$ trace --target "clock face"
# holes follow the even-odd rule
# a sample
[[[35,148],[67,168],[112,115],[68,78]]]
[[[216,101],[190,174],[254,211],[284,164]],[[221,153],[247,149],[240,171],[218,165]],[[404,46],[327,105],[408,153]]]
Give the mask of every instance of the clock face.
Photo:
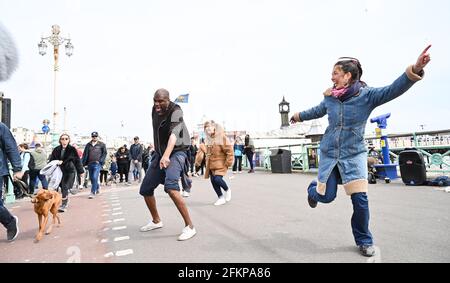
[[[282,107],[283,111],[288,111],[289,109],[288,105],[283,105]]]

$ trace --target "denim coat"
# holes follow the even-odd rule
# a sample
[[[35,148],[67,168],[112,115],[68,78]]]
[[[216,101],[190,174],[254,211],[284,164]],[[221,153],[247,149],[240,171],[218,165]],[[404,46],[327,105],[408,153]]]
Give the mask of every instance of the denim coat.
[[[339,172],[342,178],[342,182],[348,195],[356,193],[368,191],[367,172],[367,153],[364,140],[365,127],[368,119],[371,113],[375,108],[396,98],[404,93],[416,82],[423,78],[412,72],[412,65],[402,75],[389,86],[378,88],[367,87],[361,88],[358,94],[343,102],[336,98],[326,93],[322,102],[317,106],[305,111],[300,112],[300,120],[305,121],[320,118],[328,114],[328,120],[329,124],[320,143],[320,156],[317,191],[320,195],[325,195],[327,181],[334,167],[338,166]]]
[[[16,142],[12,134],[6,125],[0,122],[0,177],[9,175],[9,170],[8,161],[10,161],[12,166],[13,172],[20,172],[22,169],[22,164],[19,152],[17,146]]]

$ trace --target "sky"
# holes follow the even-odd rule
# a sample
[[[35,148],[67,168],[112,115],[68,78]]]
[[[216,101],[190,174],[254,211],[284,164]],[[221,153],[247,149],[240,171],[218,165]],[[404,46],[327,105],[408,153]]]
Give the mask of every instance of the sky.
[[[392,117],[388,121],[388,131],[392,133],[418,131],[422,125],[425,130],[450,129],[450,0],[318,0],[312,1],[290,0],[136,0],[119,1],[87,0],[0,0],[0,21],[13,35],[20,52],[19,67],[10,80],[0,83],[0,89],[12,102],[12,127],[22,126],[38,131],[44,119],[52,120],[53,104],[53,57],[50,45],[45,56],[39,55],[37,45],[43,35],[50,36],[52,24],[60,24],[62,36],[71,36],[75,54],[69,58],[61,51],[57,85],[58,128],[63,124],[63,107],[67,107],[66,124],[69,130],[83,134],[95,131],[108,136],[138,135],[144,140],[152,137],[151,113],[153,94],[159,87],[168,89],[173,100],[180,94],[190,93],[189,104],[181,104],[188,128],[192,129],[205,117],[225,124],[226,130],[267,131],[279,128],[281,123],[278,105],[284,96],[290,104],[292,114],[312,107],[320,103],[323,91],[331,85],[331,72],[336,59],[342,56],[356,57],[361,61],[364,72],[362,79],[370,86],[379,87],[388,85],[404,72],[407,66],[414,63],[422,50],[429,44],[434,45],[430,50],[432,61],[427,67],[425,78],[401,97],[376,109],[371,117],[390,112]],[[376,127],[368,122],[367,130],[371,131]],[[326,119],[321,119],[323,126],[327,125]]]

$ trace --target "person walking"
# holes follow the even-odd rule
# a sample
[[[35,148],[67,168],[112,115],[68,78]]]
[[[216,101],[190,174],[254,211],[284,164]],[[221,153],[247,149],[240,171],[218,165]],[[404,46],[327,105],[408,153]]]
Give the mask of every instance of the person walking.
[[[190,239],[197,233],[190,217],[186,203],[180,193],[179,183],[180,177],[185,176],[185,170],[187,162],[187,156],[186,152],[190,143],[189,134],[183,119],[183,114],[180,106],[170,101],[169,91],[162,89],[158,89],[155,93],[153,98],[154,104],[152,109],[153,135],[154,139],[155,153],[147,173],[145,176],[140,188],[140,193],[144,199],[152,218],[147,225],[141,227],[140,231],[145,232],[164,227],[158,212],[154,191],[160,184],[163,184],[165,192],[169,195],[183,218],[185,226],[177,240],[183,241]]]
[[[188,150],[188,154],[190,171],[191,176],[192,176],[196,175],[195,168],[195,160],[198,150],[198,148],[196,144],[195,139],[194,137],[191,137],[191,143]]]
[[[424,68],[431,61],[428,53],[429,45],[420,55],[416,63],[408,67],[406,71],[389,86],[378,88],[368,87],[361,79],[363,71],[359,60],[349,57],[341,57],[333,67],[332,76],[333,87],[324,92],[325,97],[319,105],[308,110],[294,114],[291,118],[291,124],[320,118],[328,114],[329,125],[320,143],[321,156],[319,166],[318,181],[312,181],[308,188],[308,204],[314,209],[318,203],[330,203],[335,199],[337,191],[337,185],[342,183],[347,193],[351,198],[353,206],[353,214],[351,220],[351,226],[355,242],[363,256],[371,257],[376,254],[373,244],[373,237],[369,229],[369,207],[367,194],[368,190],[367,153],[364,141],[364,134],[367,121],[371,113],[375,108],[392,100],[403,94],[424,76]]]
[[[11,163],[13,174],[13,180],[21,180],[23,176],[21,158],[17,148],[17,144],[10,130],[4,123],[0,122],[0,188],[3,188],[3,182],[6,176],[10,176],[8,161]],[[6,30],[0,22],[0,81],[5,81],[9,79],[18,66],[18,51],[14,41],[7,30]],[[0,221],[7,231],[7,241],[11,242],[15,240],[19,233],[19,220],[17,216],[13,216],[4,205],[3,200],[3,190],[0,190]]]
[[[21,181],[22,181],[26,184],[28,188],[29,193],[32,189],[34,193],[34,189],[29,187],[29,174],[30,170],[29,165],[34,166],[34,158],[32,161],[32,157],[31,154],[29,150],[29,147],[27,143],[20,143],[18,147],[22,163],[22,169],[23,175]],[[16,197],[20,198],[25,196],[25,194],[21,194],[16,196]]]
[[[207,149],[206,147],[204,138],[202,138],[201,137],[199,146],[195,159],[195,172],[194,176],[199,176],[199,170],[201,175],[204,175],[204,170],[206,163],[206,155]]]
[[[129,158],[129,154],[126,148],[122,146],[123,147],[120,147],[116,154],[119,177],[119,183],[123,183],[124,179],[126,183],[128,183],[129,167],[130,160]]]
[[[207,121],[204,125],[204,129],[206,136],[206,144],[207,148],[206,157],[206,162],[205,179],[210,178],[213,187],[219,199],[213,204],[216,206],[222,205],[231,200],[231,190],[223,179],[227,172],[229,167],[233,164],[233,147],[226,136],[223,128],[218,124],[213,121]],[[223,188],[225,196],[221,193]]]
[[[31,154],[33,157],[35,163],[35,167],[34,169],[30,169],[30,179],[29,194],[33,194],[36,186],[36,181],[40,179],[42,186],[43,189],[48,189],[48,182],[45,176],[41,174],[40,175],[40,170],[44,168],[46,166],[48,157],[46,152],[42,147],[40,143],[36,143],[35,145],[35,149]]]
[[[137,136],[135,137],[134,138],[134,144],[132,144],[129,151],[130,155],[129,154],[130,160],[130,164],[128,180],[128,185],[131,185],[131,181],[134,180],[134,172],[137,171],[138,183],[141,183],[142,179],[142,162],[143,148],[139,141],[139,137]]]
[[[253,157],[255,152],[255,149],[254,144],[252,139],[251,139],[249,134],[248,133],[245,137],[244,142],[245,140],[244,147],[244,153],[246,156],[250,165],[250,171],[249,169],[248,173],[253,173],[255,172],[254,169]]]
[[[233,147],[234,151],[234,157],[233,172],[234,174],[238,172],[241,173],[242,173],[242,158],[244,150],[244,145],[241,138],[238,136],[236,139]]]
[[[102,142],[98,140],[99,137],[98,132],[92,132],[91,136],[92,140],[88,144],[87,143],[83,152],[83,157],[82,161],[84,166],[88,166],[89,175],[91,183],[91,194],[89,195],[89,199],[94,198],[96,194],[99,194],[99,176],[100,170],[104,163],[107,154],[106,145]]]
[[[58,210],[60,212],[65,212],[68,207],[69,198],[68,200],[69,190],[73,187],[77,173],[82,177],[84,173],[84,169],[76,149],[70,145],[70,136],[67,134],[62,134],[59,139],[59,146],[55,147],[50,155],[49,162],[56,160],[60,161],[59,162],[59,166],[62,172],[62,178],[58,188],[61,188],[62,198],[62,203]]]

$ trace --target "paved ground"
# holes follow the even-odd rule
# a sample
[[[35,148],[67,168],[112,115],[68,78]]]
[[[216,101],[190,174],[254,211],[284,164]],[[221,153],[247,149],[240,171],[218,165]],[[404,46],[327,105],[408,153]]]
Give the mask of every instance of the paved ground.
[[[165,227],[161,229],[143,233],[138,228],[147,223],[150,218],[142,198],[138,195],[138,185],[106,187],[98,199],[88,200],[86,192],[71,197],[70,210],[62,215],[63,226],[55,229],[51,235],[44,236],[42,242],[34,243],[33,239],[37,229],[37,218],[32,210],[32,204],[28,201],[21,201],[8,206],[20,219],[21,234],[15,242],[0,241],[0,262],[245,262],[258,263],[271,262],[450,262],[450,194],[432,187],[406,187],[399,181],[389,184],[380,183],[370,186],[371,229],[379,252],[377,257],[369,259],[360,256],[354,244],[350,224],[352,210],[351,201],[342,188],[334,203],[311,209],[306,203],[306,187],[315,175],[296,174],[282,175],[260,172],[254,174],[238,174],[231,180],[228,175],[226,179],[232,190],[232,201],[218,208],[212,205],[216,197],[209,181],[195,177],[191,197],[186,199],[190,212],[198,233],[193,239],[185,242],[175,241],[184,225],[178,212],[169,197],[159,188],[156,194],[159,211]],[[0,229],[0,239],[7,237],[4,229]]]

